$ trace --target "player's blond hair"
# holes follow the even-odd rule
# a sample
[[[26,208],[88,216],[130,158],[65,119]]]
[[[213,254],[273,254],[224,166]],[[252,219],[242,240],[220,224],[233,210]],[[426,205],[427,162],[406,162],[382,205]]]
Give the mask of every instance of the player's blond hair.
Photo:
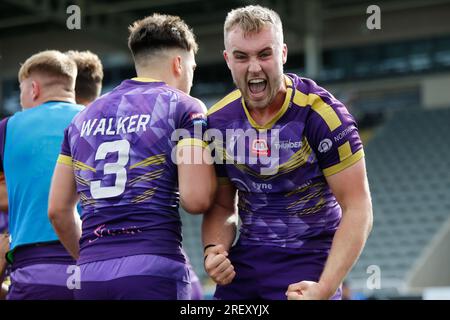
[[[258,5],[250,5],[247,6],[231,10],[227,15],[224,25],[224,37],[225,41],[230,30],[237,26],[247,35],[258,33],[265,27],[272,25],[280,38],[282,44],[283,42],[283,32],[281,19],[275,11]]]
[[[77,74],[77,67],[74,61],[60,51],[54,50],[46,50],[35,54],[28,58],[22,65],[19,71],[18,76],[19,82],[20,82],[29,77],[35,73],[57,79],[57,81],[71,88],[74,88],[75,81]]]
[[[76,79],[75,90],[76,96],[76,100],[79,104],[84,101],[92,101],[100,95],[104,73],[103,72],[103,66],[99,57],[95,54],[88,50],[84,51],[79,51],[71,50],[65,53],[76,63],[78,71]]]

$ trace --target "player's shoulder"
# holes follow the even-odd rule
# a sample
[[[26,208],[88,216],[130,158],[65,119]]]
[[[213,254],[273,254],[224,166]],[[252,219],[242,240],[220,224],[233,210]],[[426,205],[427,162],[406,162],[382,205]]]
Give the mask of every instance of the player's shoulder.
[[[65,110],[66,114],[64,117],[67,122],[69,125],[73,122],[76,117],[80,115],[80,113],[81,113],[86,110],[86,107],[82,105],[75,104],[71,104],[66,107],[70,110],[66,111]]]
[[[178,105],[177,109],[181,112],[187,111],[191,113],[197,113],[201,114],[206,115],[207,109],[203,101],[184,92],[176,88],[171,87],[167,85],[167,90],[173,94],[174,94]]]
[[[354,122],[353,118],[349,113],[345,106],[327,90],[319,85],[314,81],[307,78],[295,76],[293,81],[295,90],[294,91],[293,104],[297,106],[299,110],[303,110],[309,114],[308,119],[309,119],[308,123],[314,126],[323,126],[331,131],[336,130],[344,124],[346,125]]]
[[[79,119],[78,118],[86,116],[86,115],[88,111],[88,110],[92,110],[91,105],[88,107],[82,106],[80,107],[78,112],[75,115],[72,121],[73,122],[77,120],[75,119]]]
[[[97,117],[101,114],[103,114],[108,110],[113,109],[113,106],[119,104],[124,93],[128,91],[128,90],[132,91],[132,86],[128,83],[130,79],[126,79],[120,83],[120,84],[106,92],[105,92],[98,97],[88,105],[81,110],[76,116],[74,120],[82,118]]]
[[[241,99],[242,95],[240,91],[241,90],[236,89],[235,90],[226,95],[226,96],[211,106],[207,113],[208,117],[216,117],[220,115],[222,113],[233,107],[236,103],[241,103]]]
[[[330,108],[334,110],[339,109],[343,104],[331,94],[328,90],[317,84],[314,80],[304,77],[300,77],[296,75],[288,74],[289,77],[292,81],[292,85],[294,89],[294,95],[292,100],[293,104],[301,108],[307,108],[308,111],[315,112],[323,110]]]
[[[85,107],[82,105],[70,102],[66,102],[60,101],[62,102],[58,102],[54,103],[53,109],[52,107],[49,112],[51,113],[55,111],[52,111],[56,108],[60,110],[65,113],[70,113],[74,114],[78,113],[83,110],[84,110]]]
[[[108,104],[104,102],[103,97],[99,97],[88,105],[82,108],[79,112],[75,114],[68,128],[74,127],[78,128],[82,126],[83,122],[96,119],[102,118],[104,115],[104,106]]]
[[[63,117],[65,117],[66,121],[68,121],[70,124],[73,123],[74,119],[80,115],[80,113],[84,112],[87,108],[85,106],[73,103],[70,104],[66,106],[68,110],[66,111],[67,115]]]

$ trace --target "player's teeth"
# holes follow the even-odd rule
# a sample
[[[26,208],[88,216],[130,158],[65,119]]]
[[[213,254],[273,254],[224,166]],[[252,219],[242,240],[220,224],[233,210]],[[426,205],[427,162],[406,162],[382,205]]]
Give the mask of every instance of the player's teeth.
[[[267,82],[263,79],[253,79],[251,80],[250,80],[248,85],[249,89],[252,93],[259,93],[265,90]]]
[[[260,79],[253,79],[248,82],[254,84],[265,82],[264,81],[266,80]]]

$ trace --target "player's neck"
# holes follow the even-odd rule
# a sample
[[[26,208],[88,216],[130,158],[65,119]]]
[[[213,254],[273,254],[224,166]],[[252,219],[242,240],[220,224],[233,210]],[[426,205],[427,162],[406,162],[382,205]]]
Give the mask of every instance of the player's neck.
[[[169,85],[174,86],[175,80],[171,73],[167,71],[168,69],[165,64],[164,64],[162,68],[157,66],[152,65],[151,67],[142,68],[136,68],[137,77],[140,78],[148,78],[156,80],[162,81]]]
[[[75,101],[74,94],[66,93],[62,93],[60,94],[56,94],[46,95],[38,98],[38,99],[33,102],[32,106],[28,107],[23,107],[23,109],[30,109],[34,107],[36,107],[50,101],[56,101],[72,103],[76,103]]]
[[[165,82],[162,75],[158,73],[154,72],[137,72],[137,77],[140,78],[145,78],[150,79],[163,81]]]

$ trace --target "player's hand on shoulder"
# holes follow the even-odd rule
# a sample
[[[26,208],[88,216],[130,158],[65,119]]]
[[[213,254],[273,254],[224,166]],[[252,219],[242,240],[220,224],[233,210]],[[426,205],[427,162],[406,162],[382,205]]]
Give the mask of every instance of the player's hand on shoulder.
[[[311,281],[302,281],[289,285],[286,294],[288,300],[323,300],[330,299],[333,294],[322,284],[317,282]]]
[[[230,283],[234,278],[236,274],[233,266],[228,258],[228,252],[224,249],[223,245],[216,245],[209,248],[205,251],[204,267],[209,276],[213,279],[213,281],[220,285],[226,285]]]

